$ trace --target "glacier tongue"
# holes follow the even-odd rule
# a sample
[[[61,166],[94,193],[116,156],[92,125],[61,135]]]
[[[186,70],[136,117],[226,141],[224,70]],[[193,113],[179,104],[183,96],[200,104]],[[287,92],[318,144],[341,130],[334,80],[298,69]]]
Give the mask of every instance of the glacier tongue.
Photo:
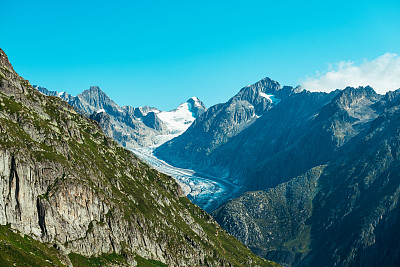
[[[179,105],[176,109],[169,111],[162,111],[156,114],[159,119],[164,122],[170,132],[169,134],[164,134],[155,136],[154,145],[140,148],[131,148],[131,151],[143,160],[159,171],[173,177],[180,185],[186,196],[194,203],[209,212],[213,210],[227,200],[233,197],[239,191],[240,186],[232,184],[224,180],[188,169],[177,168],[154,156],[153,150],[162,144],[178,136],[187,130],[198,116],[205,112],[206,109],[203,103],[196,97],[191,97],[188,101]]]
[[[153,152],[154,148],[148,148],[139,148],[131,149],[132,152],[154,168],[161,172],[171,176],[178,182],[185,194],[189,199],[207,212],[211,212],[226,201],[236,196],[241,187],[239,185],[233,184],[224,179],[215,177],[202,173],[195,172],[194,170],[178,168],[170,165],[154,156]]]

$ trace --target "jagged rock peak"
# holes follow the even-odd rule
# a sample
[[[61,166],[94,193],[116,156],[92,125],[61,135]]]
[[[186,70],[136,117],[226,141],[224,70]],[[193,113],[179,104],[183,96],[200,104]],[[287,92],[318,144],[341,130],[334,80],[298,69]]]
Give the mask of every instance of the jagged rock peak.
[[[108,95],[103,91],[101,90],[99,86],[90,86],[90,89],[84,91],[80,94],[77,96],[86,96],[101,95],[101,96],[106,98],[109,99]]]
[[[58,96],[59,94],[55,91],[51,91],[44,87],[36,85],[33,85],[33,88],[37,90],[45,95]]]
[[[7,68],[9,70],[13,72],[14,72],[14,70],[5,52],[0,48],[0,60],[1,66],[3,66]]]
[[[342,95],[346,95],[344,94],[351,95],[375,95],[377,94],[373,88],[371,86],[367,85],[368,86],[362,86],[356,87],[358,88],[348,86],[342,91]]]
[[[276,92],[281,89],[281,88],[280,84],[276,81],[273,80],[268,77],[266,77],[253,84],[247,86],[242,89],[241,91],[247,88],[253,88],[259,90],[257,91],[266,92]]]
[[[256,83],[254,84],[258,84],[269,85],[269,87],[273,86],[278,87],[280,87],[280,85],[277,81],[270,79],[272,78],[266,77],[262,79]]]
[[[189,109],[192,113],[195,118],[197,118],[207,110],[206,106],[205,105],[199,98],[194,96],[194,97],[189,98],[186,102],[190,104]]]
[[[99,109],[105,109],[109,114],[113,114],[118,112],[120,109],[118,105],[104,92],[97,86],[91,86],[90,89],[84,91],[80,94],[77,95],[77,97],[92,106],[92,109],[88,110],[84,110],[90,114]]]
[[[386,101],[392,101],[394,99],[399,97],[400,93],[400,89],[398,89],[394,91],[390,91],[385,94],[384,99]]]
[[[102,90],[98,87],[100,86],[90,86],[90,90],[89,88],[90,91],[100,92]]]
[[[264,98],[268,99],[265,94],[267,94],[276,95],[279,90],[280,92],[281,88],[281,87],[279,83],[267,77],[251,85],[249,85],[241,89],[238,94],[233,97],[232,99],[241,100],[245,100],[252,104],[257,104]]]
[[[145,116],[150,112],[158,113],[161,111],[157,109],[158,108],[147,106],[148,105],[140,107],[135,108],[126,106],[124,108],[129,112],[133,114],[134,114],[135,117],[140,118],[141,118]]]
[[[86,92],[90,92],[91,94],[95,94],[104,95],[108,97],[108,95],[102,90],[101,90],[99,86],[90,86],[90,88],[89,89],[82,92],[82,93]]]
[[[347,87],[344,89],[335,97],[334,102],[346,106],[355,101],[358,99],[365,98],[378,99],[379,95],[376,93],[372,87],[368,86],[362,87],[364,86],[360,86],[356,88],[352,87]]]

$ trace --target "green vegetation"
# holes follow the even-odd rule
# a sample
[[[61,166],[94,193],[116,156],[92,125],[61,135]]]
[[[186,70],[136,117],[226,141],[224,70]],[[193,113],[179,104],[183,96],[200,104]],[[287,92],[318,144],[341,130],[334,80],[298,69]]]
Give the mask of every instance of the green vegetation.
[[[22,236],[10,229],[10,226],[0,226],[0,266],[65,266],[60,260],[64,256],[55,248],[39,242],[28,236]]]
[[[135,257],[135,258],[138,267],[167,267],[167,265],[162,263],[158,261],[152,260],[147,260],[139,256]]]
[[[13,114],[19,112],[23,110],[22,105],[23,104],[18,103],[15,101],[13,96],[9,97],[6,97],[2,98],[2,103],[5,104],[0,106],[0,110],[3,109],[4,109],[11,114]]]
[[[62,260],[65,256],[60,253],[61,252],[49,244],[44,244],[35,240],[27,235],[23,236],[8,226],[0,226],[0,266],[4,267],[11,266],[66,266],[66,259]],[[126,259],[123,255],[117,255],[116,253],[108,254],[104,254],[99,257],[85,257],[75,253],[70,253],[68,256],[73,266],[78,267],[120,266],[128,265]],[[153,267],[154,266],[165,267],[168,266],[158,261],[145,259],[137,255],[135,258],[139,266]]]
[[[104,254],[100,257],[92,257],[88,258],[75,253],[70,253],[68,256],[72,263],[74,267],[94,267],[107,266],[114,265],[116,266],[127,265],[126,259],[121,255],[117,255],[116,253],[110,254]]]

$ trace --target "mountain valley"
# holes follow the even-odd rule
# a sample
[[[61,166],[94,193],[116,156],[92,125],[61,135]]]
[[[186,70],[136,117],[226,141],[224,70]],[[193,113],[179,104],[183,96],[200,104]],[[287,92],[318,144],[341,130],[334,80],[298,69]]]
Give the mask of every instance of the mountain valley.
[[[208,108],[195,96],[170,111],[162,111],[153,107],[120,107],[96,86],[76,96],[31,86],[16,74],[3,53],[2,64],[2,148],[3,202],[2,225],[7,225],[0,232],[26,234],[33,238],[30,243],[40,241],[42,257],[62,265],[93,259],[109,264],[128,264],[153,261],[174,266],[188,265],[233,266],[266,266],[273,263],[259,259],[229,234],[234,236],[259,256],[286,266],[396,266],[400,264],[399,253],[400,197],[400,89],[380,95],[371,86],[349,87],[328,92],[312,92],[300,87],[282,86],[268,77],[243,88],[228,101]],[[86,203],[77,202],[72,208],[64,202],[83,195]],[[85,220],[72,223],[66,214],[84,215]],[[53,244],[57,251],[51,251],[43,244]],[[90,247],[95,239],[101,246]],[[135,235],[122,236],[124,231]],[[165,236],[165,232],[175,232],[170,236]],[[64,228],[68,221],[73,226]]]
[[[184,195],[180,186],[170,177],[158,172],[142,162],[130,152],[105,135],[99,123],[80,114],[70,105],[59,97],[43,95],[15,72],[5,53],[0,48],[0,225],[1,246],[0,261],[4,266],[12,266],[16,263],[31,266],[166,266],[274,266],[274,263],[258,257],[236,239],[227,233],[205,212],[189,201]],[[111,103],[107,108],[111,112],[119,109]],[[99,104],[95,101],[91,105]]]
[[[80,94],[73,96],[65,92],[51,91],[43,87],[33,85],[33,87],[45,95],[59,97],[67,102],[83,115],[98,122],[106,135],[133,152],[141,159],[162,173],[172,176],[182,188],[185,195],[192,201],[208,212],[212,211],[225,201],[232,198],[239,190],[238,186],[226,180],[205,173],[201,174],[191,169],[184,169],[170,165],[154,156],[153,152],[155,148],[183,133],[197,118],[207,110],[204,104],[196,97],[192,97],[171,111],[161,111],[156,108],[147,106],[134,108],[129,106],[120,107],[112,100],[98,87],[94,86]]]

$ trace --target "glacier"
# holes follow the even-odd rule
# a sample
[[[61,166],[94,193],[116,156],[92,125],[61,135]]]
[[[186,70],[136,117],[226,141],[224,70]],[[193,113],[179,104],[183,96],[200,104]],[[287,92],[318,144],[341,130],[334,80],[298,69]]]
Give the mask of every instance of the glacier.
[[[132,148],[130,149],[134,154],[157,170],[175,179],[181,187],[185,194],[190,200],[201,208],[208,212],[213,211],[223,203],[232,198],[239,193],[241,186],[230,182],[225,179],[216,177],[189,169],[184,169],[173,166],[158,158],[153,153],[155,147],[147,147],[145,148]]]

